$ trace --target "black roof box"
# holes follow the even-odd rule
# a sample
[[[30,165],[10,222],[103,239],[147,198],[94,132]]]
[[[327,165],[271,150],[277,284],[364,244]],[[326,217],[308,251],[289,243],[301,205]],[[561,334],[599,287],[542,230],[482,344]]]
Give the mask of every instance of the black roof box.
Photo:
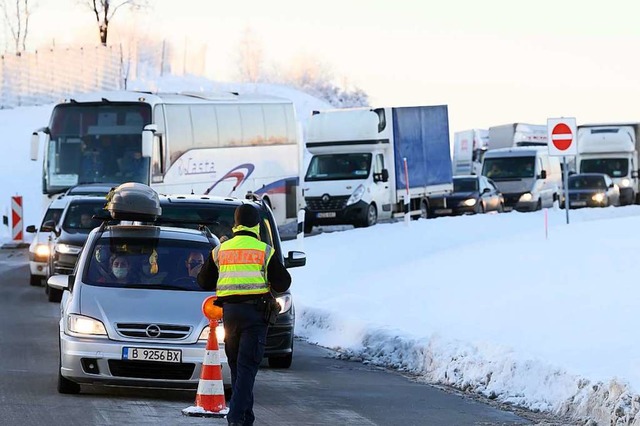
[[[153,222],[161,215],[162,209],[161,209],[158,195],[155,190],[144,184],[129,182],[120,185],[111,191],[107,197],[108,201],[107,208],[113,220],[122,220],[148,222]]]

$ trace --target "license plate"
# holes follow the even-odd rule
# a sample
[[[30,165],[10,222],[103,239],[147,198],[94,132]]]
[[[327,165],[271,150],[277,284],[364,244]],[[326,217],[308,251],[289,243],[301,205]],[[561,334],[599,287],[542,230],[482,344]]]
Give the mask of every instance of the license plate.
[[[336,212],[321,212],[317,213],[317,218],[335,218],[336,216]]]
[[[181,363],[182,354],[180,350],[170,350],[149,348],[123,347],[122,358],[124,360],[132,360],[151,361],[164,362]]]
[[[570,202],[571,207],[572,206],[586,206],[586,201],[574,201]]]
[[[450,214],[452,213],[452,209],[435,209],[434,212],[436,214]]]

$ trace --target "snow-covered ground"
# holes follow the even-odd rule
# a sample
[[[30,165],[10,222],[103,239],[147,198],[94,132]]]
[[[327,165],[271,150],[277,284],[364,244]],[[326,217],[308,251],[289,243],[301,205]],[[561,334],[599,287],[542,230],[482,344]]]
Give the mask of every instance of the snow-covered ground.
[[[640,424],[640,394],[640,339],[635,335],[640,288],[636,274],[635,255],[640,252],[640,206],[571,211],[571,224],[566,226],[564,210],[548,211],[548,240],[545,236],[544,212],[498,214],[414,221],[407,227],[402,223],[379,224],[371,228],[325,233],[302,241],[308,260],[306,267],[292,269],[297,315],[296,333],[314,343],[341,350],[345,356],[407,371],[430,383],[447,384],[513,404],[613,425]],[[24,196],[25,224],[38,223],[42,212],[41,164],[29,161],[29,138],[32,131],[47,124],[52,105],[0,111],[0,143],[6,155],[0,156],[0,212],[7,213],[11,194]],[[209,91],[217,89],[252,90],[290,97],[297,104],[299,117],[306,117],[312,109],[329,108],[325,103],[286,87],[218,85],[201,81],[168,80],[154,83],[135,83],[132,87],[143,89]],[[300,249],[299,241],[284,242],[287,250]],[[5,240],[9,229],[1,226]]]

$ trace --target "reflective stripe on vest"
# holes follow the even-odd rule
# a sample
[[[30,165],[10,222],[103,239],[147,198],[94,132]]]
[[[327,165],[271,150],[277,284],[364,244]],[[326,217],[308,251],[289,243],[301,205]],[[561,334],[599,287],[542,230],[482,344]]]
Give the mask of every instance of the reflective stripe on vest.
[[[241,295],[263,294],[269,291],[267,275],[267,266],[274,250],[265,243],[251,236],[237,235],[212,250],[213,260],[218,267],[219,275],[216,292],[218,297]]]

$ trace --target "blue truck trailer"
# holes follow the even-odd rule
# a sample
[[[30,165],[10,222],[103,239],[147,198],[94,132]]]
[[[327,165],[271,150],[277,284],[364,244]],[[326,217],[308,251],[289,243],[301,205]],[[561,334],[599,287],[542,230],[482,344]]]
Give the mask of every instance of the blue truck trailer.
[[[452,169],[450,153],[448,110],[447,105],[431,106],[344,109],[321,111],[314,111],[308,122],[305,134],[305,143],[307,151],[303,181],[303,194],[306,205],[305,231],[309,233],[314,225],[347,224],[364,227],[374,225],[377,221],[408,214],[415,218],[429,216],[429,197],[445,194],[452,191]]]

